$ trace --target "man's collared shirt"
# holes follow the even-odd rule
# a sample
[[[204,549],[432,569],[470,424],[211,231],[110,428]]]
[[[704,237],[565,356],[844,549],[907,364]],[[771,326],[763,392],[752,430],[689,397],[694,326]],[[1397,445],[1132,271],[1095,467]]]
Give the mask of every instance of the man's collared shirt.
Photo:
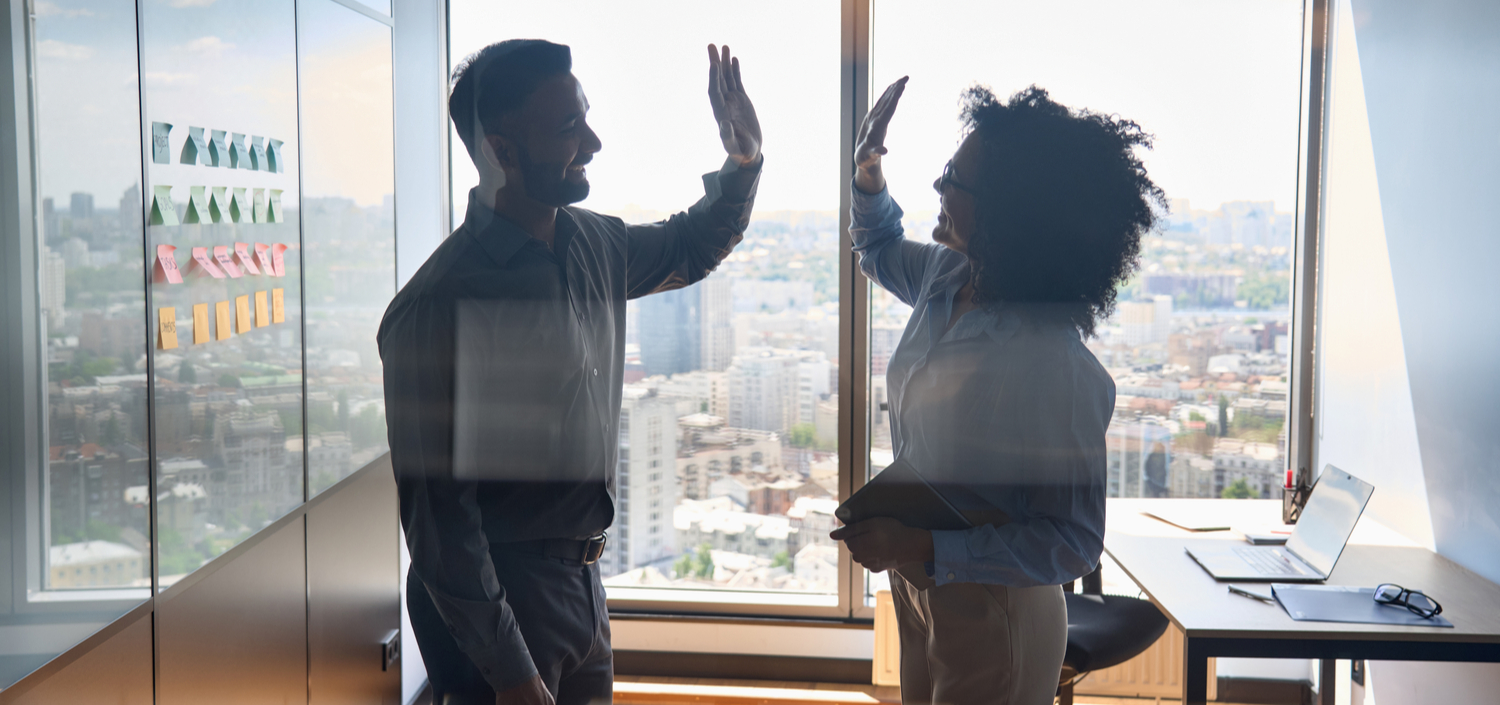
[[[383,319],[378,339],[383,362],[389,438],[411,563],[459,645],[498,692],[523,683],[537,672],[505,597],[504,576],[496,576],[488,545],[537,539],[589,537],[609,527],[614,517],[614,483],[623,376],[626,299],[683,287],[706,277],[742,238],[752,207],[761,167],[742,168],[728,160],[720,171],[704,176],[705,197],[688,210],[659,223],[633,225],[577,207],[559,208],[552,249],[481,204],[472,191],[465,221],[434,253],[394,298]]]
[[[965,531],[932,531],[935,557],[931,573],[936,583],[973,582],[1023,587],[1061,584],[1090,573],[1098,563],[1104,530],[1106,481],[1105,434],[1114,409],[1115,385],[1068,320],[1012,304],[968,311],[949,329],[955,295],[970,276],[968,257],[939,244],[914,242],[903,238],[902,211],[886,191],[871,195],[853,187],[850,233],[864,273],[914,310],[886,370],[893,448],[962,511],[1005,515],[1009,523],[983,524]]]

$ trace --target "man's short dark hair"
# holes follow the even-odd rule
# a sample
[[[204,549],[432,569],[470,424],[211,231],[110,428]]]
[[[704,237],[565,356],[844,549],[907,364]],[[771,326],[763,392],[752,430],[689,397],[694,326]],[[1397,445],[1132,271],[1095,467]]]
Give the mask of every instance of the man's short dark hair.
[[[537,39],[513,39],[492,44],[466,57],[453,71],[449,110],[459,135],[472,159],[477,153],[478,145],[473,142],[476,113],[483,126],[486,135],[498,132],[500,118],[505,113],[520,108],[544,80],[571,71],[571,54],[568,46]]]
[[[976,230],[967,250],[974,270],[976,302],[988,307],[1002,302],[1045,305],[1036,308],[1061,311],[1086,336],[1093,334],[1096,323],[1112,313],[1118,289],[1136,268],[1142,236],[1153,230],[1160,214],[1166,212],[1164,192],[1151,181],[1134,148],[1151,148],[1153,137],[1132,121],[1087,110],[1073,110],[1052,100],[1044,89],[1032,86],[1002,101],[987,88],[975,86],[963,94],[962,118],[966,131],[982,140],[982,163],[977,179]]]

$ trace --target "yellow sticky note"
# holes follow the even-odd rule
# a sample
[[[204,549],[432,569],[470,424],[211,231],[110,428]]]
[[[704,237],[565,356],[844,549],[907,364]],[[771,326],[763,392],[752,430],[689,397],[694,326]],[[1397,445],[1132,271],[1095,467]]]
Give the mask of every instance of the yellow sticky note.
[[[216,302],[216,340],[224,340],[230,338],[232,326],[231,304],[229,301]]]
[[[272,296],[272,323],[284,323],[284,296],[282,288],[275,288],[271,290]]]
[[[235,298],[236,322],[236,333],[243,334],[249,332],[252,328],[250,305],[249,295],[242,295]]]
[[[263,290],[255,292],[255,323],[256,327],[264,327],[270,325],[270,319],[267,292]]]
[[[203,344],[209,342],[210,338],[208,304],[203,303],[193,305],[193,340],[194,344]]]
[[[159,324],[157,348],[163,350],[176,349],[178,346],[175,317],[175,307],[163,307],[159,309],[158,318]]]

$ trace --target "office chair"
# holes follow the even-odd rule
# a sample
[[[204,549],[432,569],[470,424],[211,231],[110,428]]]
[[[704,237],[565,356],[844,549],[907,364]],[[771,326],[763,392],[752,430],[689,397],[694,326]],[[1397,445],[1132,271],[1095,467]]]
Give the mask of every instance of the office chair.
[[[1058,692],[1058,705],[1073,705],[1073,688],[1080,675],[1122,664],[1150,648],[1166,630],[1169,621],[1151,602],[1135,598],[1102,594],[1102,578],[1099,568],[1082,579],[1083,593],[1074,593],[1072,582],[1064,586],[1068,617],[1068,639]]]

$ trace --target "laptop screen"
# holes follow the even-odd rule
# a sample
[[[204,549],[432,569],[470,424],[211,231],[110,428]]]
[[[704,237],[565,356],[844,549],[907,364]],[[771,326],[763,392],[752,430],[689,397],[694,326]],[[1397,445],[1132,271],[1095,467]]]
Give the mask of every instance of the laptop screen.
[[[1330,574],[1373,491],[1373,486],[1329,464],[1324,469],[1311,494],[1286,545],[1291,552],[1325,576]]]

